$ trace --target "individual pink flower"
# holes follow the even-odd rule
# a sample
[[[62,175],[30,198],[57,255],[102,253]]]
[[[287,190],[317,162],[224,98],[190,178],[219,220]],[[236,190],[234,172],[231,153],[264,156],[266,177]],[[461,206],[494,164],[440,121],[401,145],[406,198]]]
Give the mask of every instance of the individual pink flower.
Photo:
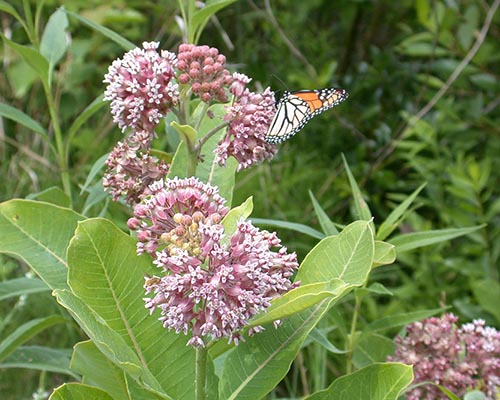
[[[414,383],[429,381],[444,386],[461,397],[468,391],[476,389],[482,391],[488,400],[496,400],[500,392],[500,333],[493,328],[484,326],[484,321],[476,320],[459,328],[455,325],[459,318],[452,314],[447,314],[440,318],[435,317],[411,324],[405,328],[407,333],[406,337],[398,336],[395,340],[396,349],[394,357],[388,357],[388,361],[396,361],[413,364],[414,374]],[[423,385],[410,390],[406,395],[408,400],[432,400],[449,398],[434,385]]]
[[[146,277],[145,288],[147,293],[153,293],[153,298],[146,298],[146,306],[152,313],[157,307],[161,313],[160,319],[165,327],[186,334],[190,332],[192,336],[188,344],[195,346],[204,346],[208,340],[225,337],[237,344],[241,338],[241,329],[247,325],[250,318],[270,305],[271,299],[297,286],[291,283],[290,278],[298,265],[295,253],[288,254],[275,234],[260,230],[248,222],[240,220],[234,232],[226,234],[224,226],[220,223],[223,215],[227,212],[216,193],[216,189],[193,178],[168,180],[164,186],[151,188],[153,195],[135,208],[135,217],[129,220],[129,225],[138,231],[138,237],[144,245],[139,248],[139,252],[156,250],[154,263],[162,270],[157,276]],[[261,331],[263,327],[255,327],[249,334]],[[157,220],[161,220],[162,232],[151,227],[161,227]],[[152,245],[145,242],[151,239]]]
[[[262,93],[253,93],[246,88],[236,100],[232,106],[228,107],[227,113],[224,119],[229,122],[229,126],[227,134],[219,144],[215,151],[217,155],[217,162],[221,165],[225,165],[227,159],[232,155],[238,162],[238,171],[268,159],[272,159],[277,152],[277,146],[269,143],[264,139],[276,111],[276,104],[274,93],[268,88]]]
[[[226,68],[226,59],[224,55],[220,54],[216,48],[212,48],[208,46],[198,46],[190,44],[180,44],[178,52],[178,62],[177,67],[179,71],[179,77],[178,79],[181,84],[190,84],[192,92],[202,100],[207,103],[213,100],[219,102],[224,103],[228,101],[228,97],[226,90],[232,82],[232,76]]]
[[[107,167],[103,180],[104,189],[112,195],[113,200],[118,201],[121,197],[130,205],[134,205],[139,202],[140,198],[146,194],[149,185],[155,181],[166,176],[169,170],[169,166],[164,161],[152,156],[141,147],[144,146],[146,138],[139,134],[131,137],[131,139],[120,142],[115,146],[105,163]]]
[[[177,84],[172,81],[177,60],[175,54],[162,50],[159,54],[157,50],[159,42],[143,42],[143,48],[136,48],[126,53],[122,59],[118,59],[113,62],[105,76],[104,82],[108,84],[105,91],[104,100],[110,100],[113,120],[123,131],[128,127],[138,130],[152,131],[171,107],[177,104],[179,93]]]

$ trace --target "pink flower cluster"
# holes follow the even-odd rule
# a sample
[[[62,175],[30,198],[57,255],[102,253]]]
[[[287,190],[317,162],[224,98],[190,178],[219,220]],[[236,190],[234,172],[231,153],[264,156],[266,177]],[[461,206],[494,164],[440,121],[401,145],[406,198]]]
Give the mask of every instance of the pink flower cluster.
[[[159,42],[144,42],[142,49],[136,48],[126,53],[123,58],[115,60],[109,68],[104,80],[108,85],[105,92],[104,100],[110,100],[113,119],[123,131],[128,127],[137,130],[152,131],[169,109],[178,103],[178,85],[171,80],[175,74],[174,69],[177,62],[175,54],[162,50],[160,54],[156,51],[159,46]]]
[[[278,150],[276,146],[265,141],[265,135],[273,119],[276,110],[274,93],[267,88],[263,93],[255,93],[251,92],[247,89],[241,90],[234,84],[233,89],[241,92],[241,95],[236,97],[234,104],[228,108],[225,118],[229,123],[229,128],[227,133],[216,149],[217,161],[220,165],[224,165],[229,156],[233,156],[238,162],[238,171],[267,159],[272,159]]]
[[[490,327],[486,327],[484,320],[475,320],[458,328],[456,324],[459,318],[452,314],[447,314],[440,318],[433,317],[410,325],[406,327],[406,337],[398,336],[395,340],[396,351],[394,356],[387,359],[391,361],[397,361],[413,365],[415,378],[414,383],[429,381],[444,386],[460,396],[473,389],[482,391],[488,400],[496,400],[500,394],[500,332]],[[408,400],[424,400],[447,399],[446,395],[433,385],[423,385],[410,390],[406,395]]]
[[[179,62],[177,66],[180,73],[179,78],[179,82],[183,84],[190,83],[192,92],[207,103],[214,100],[223,104],[229,100],[225,89],[231,84],[232,80],[231,74],[225,67],[226,63],[226,59],[224,55],[220,54],[216,48],[205,46],[197,46],[190,44],[182,44],[179,46],[178,57]]]
[[[226,234],[222,219],[227,212],[223,199],[217,194],[217,189],[194,178],[177,179],[155,182],[150,189],[151,195],[146,197],[134,210],[134,217],[129,220],[129,228],[137,230],[138,253],[147,252],[154,256],[154,263],[162,270],[158,276],[146,277],[145,288],[147,293],[153,292],[153,298],[146,298],[146,306],[152,313],[157,307],[161,312],[160,319],[165,327],[186,334],[191,330],[192,336],[188,344],[195,346],[204,346],[208,340],[225,337],[236,344],[242,339],[241,330],[252,316],[268,307],[272,298],[297,286],[289,281],[298,264],[295,253],[288,254],[275,234],[260,230],[248,222],[241,220],[234,231]],[[255,327],[249,334],[257,333],[263,327]]]

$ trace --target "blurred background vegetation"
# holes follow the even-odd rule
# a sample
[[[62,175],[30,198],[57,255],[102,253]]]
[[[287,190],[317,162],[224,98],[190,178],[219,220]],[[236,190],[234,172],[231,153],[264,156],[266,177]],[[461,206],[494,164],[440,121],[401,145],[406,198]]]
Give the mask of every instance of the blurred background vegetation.
[[[499,279],[500,235],[500,82],[500,16],[497,12],[484,39],[480,34],[492,1],[480,0],[334,0],[286,1],[239,0],[217,14],[208,24],[199,43],[216,47],[227,57],[230,68],[251,76],[254,90],[269,86],[276,91],[337,87],[350,91],[348,101],[312,120],[302,132],[282,145],[275,160],[238,174],[234,205],[254,196],[254,216],[302,223],[319,229],[308,191],[312,192],[332,220],[342,225],[352,221],[352,196],[340,155],[344,154],[378,223],[401,201],[423,183],[427,183],[400,230],[407,232],[488,224],[473,235],[399,255],[397,264],[375,270],[370,279],[384,284],[394,295],[375,297],[365,302],[361,318],[366,323],[387,315],[447,305],[464,320],[484,317],[489,325],[500,327],[499,310],[492,306],[492,299],[500,300]],[[176,20],[177,1],[96,0],[46,1],[39,14],[30,16],[38,21],[40,33],[52,13],[60,6],[114,30],[138,46],[143,41],[160,40],[161,48],[175,51],[182,39]],[[103,78],[112,60],[123,55],[123,48],[71,17],[68,32],[71,47],[56,70],[56,94],[63,132],[104,89]],[[0,118],[0,200],[30,196],[60,183],[56,165],[45,143],[31,131],[10,120]],[[49,122],[42,88],[29,66],[2,44],[2,72],[0,76],[0,101],[23,111],[45,127]],[[104,107],[80,128],[71,145],[70,174],[73,187],[82,187],[95,162],[110,150],[122,135],[112,123],[108,107]],[[21,323],[41,315],[62,312],[48,292],[0,303],[1,315],[8,315],[0,324],[0,338],[5,336]],[[28,399],[40,386],[49,389],[68,377],[21,370],[1,370],[0,393],[7,393],[7,399]],[[98,174],[86,192],[74,199],[74,209],[91,217],[104,213],[123,227],[129,211],[120,205],[105,203]],[[70,323],[37,336],[33,343],[70,348],[82,334]],[[302,395],[307,388],[299,375],[311,352],[306,348],[277,395]],[[303,258],[317,240],[289,230],[278,230],[284,244]],[[19,44],[30,44],[23,29],[9,14],[0,12],[2,34]],[[28,270],[6,257],[0,259],[0,281],[23,275]],[[335,333],[351,306],[345,302],[346,313],[331,314],[329,338],[335,343]],[[342,372],[342,355],[329,358],[327,382]],[[444,85],[446,92],[419,120],[413,119]],[[445,83],[469,55],[475,55],[450,85]],[[156,145],[170,152],[167,141],[161,134]],[[22,16],[21,1],[10,2]],[[88,196],[99,199],[88,208]],[[478,39],[479,50],[472,54],[471,50]],[[31,0],[33,15],[38,2]]]

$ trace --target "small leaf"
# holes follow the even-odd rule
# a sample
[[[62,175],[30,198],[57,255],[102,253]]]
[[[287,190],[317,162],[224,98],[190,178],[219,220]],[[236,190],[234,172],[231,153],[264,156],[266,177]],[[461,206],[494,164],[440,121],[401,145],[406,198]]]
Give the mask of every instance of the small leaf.
[[[378,282],[376,282],[365,288],[363,289],[371,293],[382,295],[388,295],[392,296],[394,294],[389,290],[382,284]]]
[[[221,222],[224,228],[225,239],[229,240],[230,236],[236,231],[237,227],[237,223],[242,219],[247,219],[252,212],[253,208],[253,198],[249,197],[245,202],[238,206],[230,210]]]
[[[71,201],[67,194],[60,188],[55,186],[33,195],[27,196],[27,199],[32,200],[36,200],[49,203],[55,205],[63,207],[69,208],[71,204]]]
[[[412,366],[399,363],[376,363],[368,366],[348,375],[338,378],[326,389],[315,393],[305,398],[305,400],[334,400],[357,399],[384,400],[397,400],[406,387],[410,385],[413,380],[413,375]]]
[[[19,123],[42,136],[47,143],[50,143],[50,139],[49,139],[45,130],[38,122],[34,120],[26,114],[19,110],[13,107],[6,104],[0,103],[0,115],[6,118],[14,121]]]
[[[32,48],[20,45],[10,40],[2,34],[0,34],[5,43],[11,48],[17,52],[26,63],[32,67],[45,86],[48,87],[49,85],[49,63],[39,52]]]
[[[455,228],[418,232],[392,237],[390,241],[396,248],[397,252],[400,253],[426,246],[446,241],[469,234],[485,227],[487,225],[482,225],[464,228]]]
[[[69,365],[71,353],[71,349],[56,349],[38,346],[22,346],[19,347],[0,363],[0,368],[21,368],[53,372],[68,375],[76,379],[80,379],[78,375],[70,369]]]
[[[75,135],[79,128],[92,116],[99,110],[103,107],[107,105],[107,102],[103,101],[104,94],[101,94],[88,105],[77,117],[73,122],[70,127],[68,133],[68,137],[71,138]]]
[[[355,209],[357,214],[355,217],[358,219],[362,219],[368,221],[372,221],[372,215],[370,210],[367,204],[364,200],[362,194],[356,181],[355,180],[353,175],[346,160],[344,155],[342,153],[342,157],[347,175],[353,193]]]
[[[80,196],[81,195],[87,190],[94,180],[95,176],[104,168],[105,164],[106,161],[109,156],[109,153],[102,155],[98,160],[96,160],[92,166],[90,171],[84,183],[80,192]]]
[[[252,222],[256,225],[260,225],[269,226],[273,227],[286,229],[299,232],[318,239],[322,239],[326,236],[321,232],[316,230],[308,226],[302,224],[284,221],[268,219],[256,218],[251,218]]]
[[[9,298],[36,293],[46,292],[50,290],[48,286],[44,282],[37,278],[33,278],[21,277],[22,278],[17,278],[0,282],[0,300],[3,300]]]
[[[113,400],[113,398],[106,392],[98,388],[83,384],[79,383],[65,383],[54,390],[54,391],[49,398],[49,400],[86,400],[90,399],[95,400]]]
[[[330,342],[327,337],[322,331],[317,328],[314,328],[310,333],[308,337],[311,340],[327,350],[328,351],[334,354],[343,354],[347,353],[347,350],[343,350],[339,349]]]
[[[397,207],[392,211],[386,219],[380,226],[376,235],[376,239],[381,240],[385,239],[395,230],[402,219],[401,218],[418,195],[421,191],[427,184],[423,184],[419,187],[409,196]]]
[[[50,317],[34,319],[20,326],[0,343],[0,360],[2,360],[24,343],[40,332],[54,325],[67,322],[65,319],[59,316],[48,316]]]
[[[319,282],[300,286],[273,300],[270,307],[266,311],[266,312],[250,322],[249,327],[263,325],[298,313],[318,303],[326,298],[338,299],[344,295],[353,286],[346,283],[339,279],[332,279],[331,281],[325,282]]]
[[[103,26],[83,17],[78,14],[68,10],[64,9],[64,12],[69,15],[78,20],[89,27],[100,33],[106,37],[110,39],[119,45],[125,50],[127,51],[137,47],[135,44],[129,41],[117,33]]]
[[[190,148],[192,148],[193,147],[197,137],[197,132],[192,126],[188,125],[181,125],[175,121],[171,121],[171,125],[177,132],[186,145]]]
[[[394,341],[382,335],[371,333],[366,334],[362,334],[360,338],[356,342],[353,354],[353,363],[358,369],[378,362],[385,362],[388,356],[394,354]]]
[[[309,193],[316,215],[324,233],[328,236],[335,235],[339,233],[335,225],[330,219],[326,213],[316,199],[311,190]]]
[[[236,1],[237,0],[214,0],[212,1],[207,1],[204,7],[194,13],[192,17],[191,24],[191,36],[188,41],[190,43],[197,43],[199,39],[204,27],[208,21],[211,16],[215,15],[216,12],[225,7]]]
[[[68,20],[63,8],[59,8],[51,15],[45,27],[40,44],[40,52],[47,60],[52,68],[59,61],[66,51],[68,44],[66,34],[67,36],[66,30],[68,26]]]
[[[389,243],[377,240],[373,243],[375,244],[375,251],[374,256],[373,267],[377,267],[379,266],[386,265],[394,263],[396,256],[395,246]]]

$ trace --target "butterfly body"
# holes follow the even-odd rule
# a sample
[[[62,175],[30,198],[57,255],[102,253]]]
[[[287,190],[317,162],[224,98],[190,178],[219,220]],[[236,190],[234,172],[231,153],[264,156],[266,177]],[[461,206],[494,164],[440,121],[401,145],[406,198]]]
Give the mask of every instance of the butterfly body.
[[[303,90],[292,92],[286,92],[280,100],[278,104],[276,113],[265,136],[265,140],[269,143],[276,144],[280,143],[290,138],[303,128],[306,123],[314,116],[319,114],[337,105],[348,97],[348,93],[343,89],[331,88],[316,90]]]

